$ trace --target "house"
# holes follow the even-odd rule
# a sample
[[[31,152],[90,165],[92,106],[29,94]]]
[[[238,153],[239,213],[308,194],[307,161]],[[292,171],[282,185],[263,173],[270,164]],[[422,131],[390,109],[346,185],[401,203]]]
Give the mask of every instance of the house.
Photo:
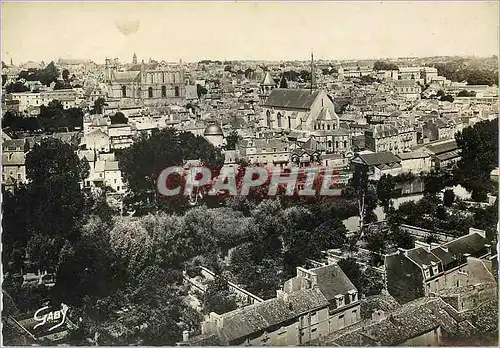
[[[95,150],[98,152],[110,152],[110,137],[104,132],[98,128],[85,134],[82,138],[80,145],[89,150]]]
[[[338,116],[335,112],[334,104],[330,98],[323,90],[293,89],[273,89],[262,106],[262,126],[270,128],[277,128],[312,132],[315,130],[331,130],[339,128],[339,120]]]
[[[442,289],[462,286],[467,284],[471,281],[475,281],[476,277],[469,278],[467,273],[469,261],[468,257],[487,258],[491,253],[491,246],[487,242],[483,232],[472,229],[469,234],[441,245],[432,246],[421,242],[416,242],[413,249],[405,250],[400,248],[396,253],[385,256],[385,268],[387,276],[387,290],[398,302],[405,303],[419,297],[428,296]]]
[[[312,133],[312,137],[325,149],[326,153],[335,154],[340,154],[349,157],[353,155],[352,146],[352,137],[349,130],[340,128],[333,130],[318,130]]]
[[[401,159],[401,164],[402,168],[401,169],[402,173],[413,173],[418,174],[422,172],[430,172],[432,165],[431,161],[431,157],[428,153],[416,151],[400,153],[399,152],[396,156]]]
[[[492,299],[484,298],[484,301],[478,302],[475,306],[471,306],[472,310],[467,312],[458,312],[449,302],[450,296],[420,298],[407,303],[393,310],[385,311],[377,309],[372,312],[370,317],[346,329],[333,333],[319,345],[340,346],[449,346],[464,344],[464,338],[469,338],[471,343],[478,342],[477,337],[493,331],[495,339],[498,325],[498,302],[496,298]],[[476,327],[472,325],[470,319],[479,315],[484,319],[483,325]],[[460,290],[465,293],[484,290],[481,288],[472,290],[464,288]],[[451,343],[459,334],[462,341]],[[489,284],[490,289],[495,286]]]
[[[237,145],[237,151],[239,151],[241,157],[244,158],[251,163],[284,167],[288,166],[291,158],[291,150],[289,142],[283,138],[273,137],[275,138],[256,138],[240,141]]]
[[[110,145],[110,149],[121,149],[126,148],[131,146],[133,142],[133,135],[131,125],[127,124],[113,124],[108,126],[108,133]]]
[[[417,133],[415,127],[404,121],[397,121],[392,124],[381,124],[375,125],[371,128],[365,131],[365,146],[372,151],[377,152],[389,151],[395,154],[406,151],[417,144]]]
[[[196,345],[208,343],[219,343],[219,345],[271,345],[275,346],[302,345],[325,337],[335,330],[354,324],[360,320],[360,305],[357,291],[338,265],[334,264],[308,270],[297,267],[297,276],[284,283],[283,290],[277,290],[277,297],[219,315],[211,312],[208,319],[202,323],[202,335],[188,340],[184,337],[185,345]]]
[[[432,167],[436,169],[443,168],[451,167],[459,161],[461,157],[461,151],[458,145],[454,139],[451,140],[439,141],[418,146],[413,149],[420,151],[428,153],[431,157]]]
[[[377,152],[375,153],[357,154],[352,158],[351,163],[355,171],[362,170],[368,170],[369,180],[379,180],[382,175],[389,175],[396,176],[402,173],[401,159],[390,152]]]
[[[26,159],[26,155],[29,150],[29,145],[26,139],[12,139],[10,140],[4,140],[2,144],[2,186],[12,190],[16,184],[23,183],[27,183],[26,168],[25,163]]]
[[[394,82],[395,88],[397,96],[401,99],[408,101],[415,101],[420,99],[421,88],[416,81],[412,80],[398,80]]]

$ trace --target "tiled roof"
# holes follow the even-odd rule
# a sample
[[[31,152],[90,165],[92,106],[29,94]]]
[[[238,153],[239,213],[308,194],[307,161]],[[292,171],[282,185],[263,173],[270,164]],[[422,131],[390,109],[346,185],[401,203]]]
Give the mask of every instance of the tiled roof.
[[[309,110],[314,102],[318,96],[319,92],[317,91],[311,93],[311,91],[306,89],[274,89],[266,100],[263,106],[266,107],[275,107],[279,108],[281,107],[294,109]]]
[[[320,290],[328,301],[332,300],[336,295],[343,295],[347,294],[351,290],[356,290],[355,286],[352,283],[349,279],[337,264],[332,264],[309,270],[317,275],[317,284]]]
[[[10,166],[8,165],[15,166],[20,166],[25,165],[25,163],[26,157],[24,152],[3,152],[2,155],[2,165],[5,166]]]
[[[390,152],[376,152],[378,153],[360,154],[358,156],[365,164],[369,166],[376,165],[392,163],[400,163],[401,161],[400,159]]]
[[[118,161],[106,161],[105,164],[105,171],[119,171]]]
[[[425,145],[425,149],[426,148],[434,154],[437,155],[445,152],[449,152],[458,149],[458,146],[455,140],[451,140],[449,141],[437,144],[429,144]]]
[[[413,152],[401,153],[397,154],[397,158],[398,157],[402,160],[403,160],[426,158],[430,156],[424,152],[416,151],[411,151]]]
[[[125,72],[114,72],[113,75],[113,81],[116,82],[120,83],[133,82],[138,82],[140,78],[140,73],[137,71],[127,71]]]
[[[420,266],[426,265],[430,265],[432,261],[437,263],[441,261],[440,260],[436,255],[434,255],[423,248],[422,247],[418,247],[418,248],[411,249],[407,251],[407,257],[409,258]]]
[[[194,337],[189,339],[187,343],[191,346],[220,346],[222,345],[218,337],[215,333],[211,333],[213,334],[205,334],[197,336]]]
[[[297,317],[303,313],[327,306],[328,302],[324,296],[316,289],[308,289],[289,293],[287,302],[281,299],[276,298],[242,308],[223,314],[223,325],[219,332],[223,339],[230,342],[267,328],[284,322]]]

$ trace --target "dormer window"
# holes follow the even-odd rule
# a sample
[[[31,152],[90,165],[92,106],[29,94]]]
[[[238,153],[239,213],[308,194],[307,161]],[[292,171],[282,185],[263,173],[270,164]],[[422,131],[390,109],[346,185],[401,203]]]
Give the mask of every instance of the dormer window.
[[[339,295],[341,294],[337,295],[336,294],[335,299],[337,308],[344,306],[345,302],[344,304],[344,295]]]

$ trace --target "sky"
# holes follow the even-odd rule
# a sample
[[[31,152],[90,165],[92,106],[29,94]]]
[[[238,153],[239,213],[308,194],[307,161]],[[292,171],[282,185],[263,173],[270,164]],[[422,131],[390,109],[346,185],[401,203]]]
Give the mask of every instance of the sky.
[[[152,59],[170,61],[197,61],[202,59],[235,60],[308,60],[312,49],[317,59],[370,59],[396,57],[456,55],[490,56],[498,53],[498,1],[447,2],[443,1],[385,2],[342,2],[336,1],[308,2],[258,2],[242,1],[198,2],[9,2],[2,1],[2,61],[17,64],[31,60],[45,62],[60,58],[91,59],[101,64],[106,57],[119,59],[123,62],[130,62],[135,51],[139,61]]]

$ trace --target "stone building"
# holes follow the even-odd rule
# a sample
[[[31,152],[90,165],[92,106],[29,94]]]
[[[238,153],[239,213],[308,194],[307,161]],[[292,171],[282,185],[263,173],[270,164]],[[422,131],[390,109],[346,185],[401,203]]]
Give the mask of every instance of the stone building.
[[[333,101],[323,90],[293,89],[274,89],[263,104],[262,119],[262,126],[274,129],[281,129],[307,131],[312,132],[315,130],[333,130],[339,128],[339,118],[335,111]]]
[[[284,283],[283,290],[277,290],[277,297],[223,314],[210,313],[209,319],[202,323],[202,335],[191,339],[184,337],[183,345],[225,345],[290,346],[303,345],[322,339],[333,332],[354,324],[360,321],[360,304],[357,290],[336,263],[312,269],[297,268],[297,276]]]
[[[142,63],[133,65],[126,71],[120,71],[114,66],[110,66],[106,61],[106,68],[105,79],[108,90],[108,97],[115,98],[124,99],[138,103],[143,103],[146,105],[164,105],[167,103],[182,102],[185,98],[186,94],[186,84],[182,60],[178,65],[172,66],[163,61],[159,63],[154,62],[146,64],[142,60]]]

